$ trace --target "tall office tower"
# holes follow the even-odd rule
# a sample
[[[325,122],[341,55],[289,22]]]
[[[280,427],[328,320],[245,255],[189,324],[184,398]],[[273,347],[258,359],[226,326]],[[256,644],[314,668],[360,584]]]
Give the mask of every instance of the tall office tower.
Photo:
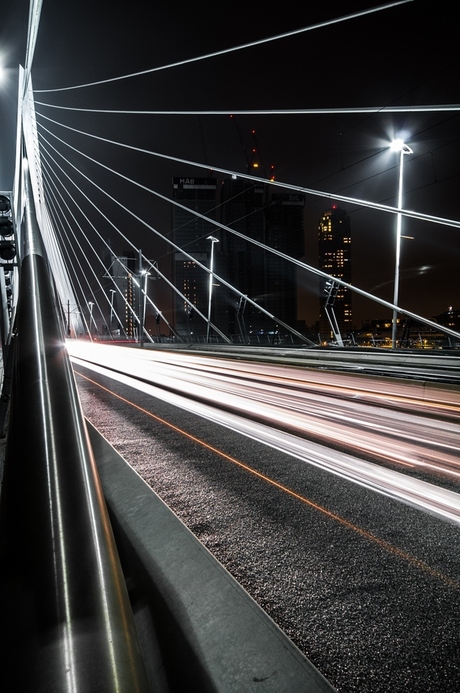
[[[351,236],[350,219],[345,211],[336,205],[332,205],[330,209],[324,212],[319,223],[319,268],[326,273],[351,284]],[[338,284],[326,285],[326,280],[320,278],[320,321],[319,326],[321,339],[331,339],[334,335],[334,331],[331,326],[327,313],[335,315],[337,326],[342,336],[352,331],[352,294],[351,290]]]
[[[209,268],[212,251],[215,264],[215,270],[218,274],[220,252],[218,248],[219,244],[209,240],[209,236],[219,239],[219,234],[214,224],[193,214],[190,209],[215,221],[216,215],[216,202],[217,180],[212,178],[173,178],[173,197],[182,207],[173,205],[173,240],[184,252],[176,251],[174,259],[174,285],[188,301],[176,294],[175,301],[175,322],[178,333],[184,335],[204,336],[207,331],[207,322],[197,315],[191,305],[207,317],[208,311],[209,283],[209,274],[197,265],[196,261]]]
[[[253,340],[257,335],[285,331],[278,323],[277,319],[297,329],[297,286],[295,265],[253,243],[226,231],[221,243],[226,262],[226,277],[228,282],[274,317],[270,317],[250,303],[243,304],[234,292],[219,290],[225,305],[226,327],[221,329],[230,335],[237,335]],[[304,196],[299,194],[283,194],[262,181],[252,182],[244,179],[232,178],[223,181],[221,192],[221,219],[222,223],[252,239],[296,259],[300,258],[304,252]]]

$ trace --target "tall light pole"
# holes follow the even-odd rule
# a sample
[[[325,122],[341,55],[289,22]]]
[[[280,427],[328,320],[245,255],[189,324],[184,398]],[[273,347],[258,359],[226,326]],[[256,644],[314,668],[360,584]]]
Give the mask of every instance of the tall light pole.
[[[111,298],[110,303],[110,310],[109,327],[110,333],[112,336],[112,325],[113,313],[114,299],[114,295],[116,292],[114,289],[110,289]]]
[[[212,236],[206,238],[211,241],[210,268],[209,279],[208,304],[208,312],[207,333],[206,342],[209,343],[210,330],[211,312],[212,291],[213,283],[213,276],[214,254],[214,244],[219,242],[218,239]]]
[[[68,300],[67,303],[67,337],[69,337],[70,339],[71,334],[70,315],[70,300]]]
[[[400,139],[396,139],[391,144],[391,150],[400,153],[399,174],[398,197],[398,209],[402,210],[403,180],[404,155],[408,155],[413,153],[412,149]],[[402,220],[402,216],[399,212],[397,215],[396,234],[395,269],[393,305],[397,306],[399,299],[399,286],[400,264],[401,230]],[[396,348],[396,336],[398,311],[395,307],[393,310],[392,331],[392,348]]]
[[[89,312],[89,337],[92,342],[92,340],[91,325],[93,317],[93,310],[94,302],[90,301],[88,302]]]
[[[139,345],[142,349],[144,342],[144,331],[146,312],[147,283],[148,277],[151,273],[146,270],[141,270],[141,275],[144,279],[144,286],[142,290],[142,304],[140,325],[139,340]]]

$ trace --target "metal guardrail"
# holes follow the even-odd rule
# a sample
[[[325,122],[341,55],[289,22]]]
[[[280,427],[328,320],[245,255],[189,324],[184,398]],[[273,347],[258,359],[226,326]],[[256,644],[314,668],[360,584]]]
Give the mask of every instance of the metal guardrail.
[[[132,693],[151,690],[142,656],[125,583],[100,483],[80,406],[72,369],[64,344],[64,336],[56,308],[57,302],[40,239],[32,197],[28,194],[23,225],[24,245],[20,273],[20,292],[17,315],[12,391],[0,507],[0,669],[3,682],[10,682],[14,691],[107,691]]]

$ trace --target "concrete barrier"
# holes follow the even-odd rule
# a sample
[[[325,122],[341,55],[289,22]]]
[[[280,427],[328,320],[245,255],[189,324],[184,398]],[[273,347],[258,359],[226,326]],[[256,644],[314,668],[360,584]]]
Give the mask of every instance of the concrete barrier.
[[[94,452],[129,593],[145,662],[153,690],[163,692],[196,690],[202,693],[243,693],[253,691],[261,693],[331,693],[335,690],[328,682],[248,594],[91,424],[87,423],[92,447]]]

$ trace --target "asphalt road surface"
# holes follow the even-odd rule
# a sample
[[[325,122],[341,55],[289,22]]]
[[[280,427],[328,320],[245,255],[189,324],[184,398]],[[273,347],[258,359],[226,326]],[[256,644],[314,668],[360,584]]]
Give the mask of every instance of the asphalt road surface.
[[[102,433],[289,636],[340,693],[426,692],[457,693],[460,689],[460,553],[459,524],[390,495],[308,461],[321,451],[321,437],[308,430],[302,433],[302,454],[263,443],[261,439],[219,423],[218,409],[213,413],[179,407],[164,399],[75,363],[75,367],[84,414]],[[456,412],[419,413],[423,420],[410,419],[410,427],[425,423],[426,439],[431,438],[435,421],[445,421],[449,446],[442,452],[455,464]],[[406,469],[407,478],[442,489],[456,497],[459,476],[453,466],[447,474],[426,468]],[[394,455],[385,462],[384,449],[374,455],[362,449],[356,461],[401,475]],[[323,449],[334,449],[334,454],[352,458],[353,446],[339,435],[334,447],[332,438]],[[374,408],[373,415],[391,412],[391,404]],[[188,383],[189,394],[196,394],[198,383]],[[266,420],[264,426],[278,431],[273,422]],[[415,456],[422,454],[417,447],[410,448]],[[401,432],[404,416],[398,411]],[[338,431],[347,424],[336,421]],[[321,417],[334,424],[325,412]],[[275,406],[275,393],[270,404]]]

